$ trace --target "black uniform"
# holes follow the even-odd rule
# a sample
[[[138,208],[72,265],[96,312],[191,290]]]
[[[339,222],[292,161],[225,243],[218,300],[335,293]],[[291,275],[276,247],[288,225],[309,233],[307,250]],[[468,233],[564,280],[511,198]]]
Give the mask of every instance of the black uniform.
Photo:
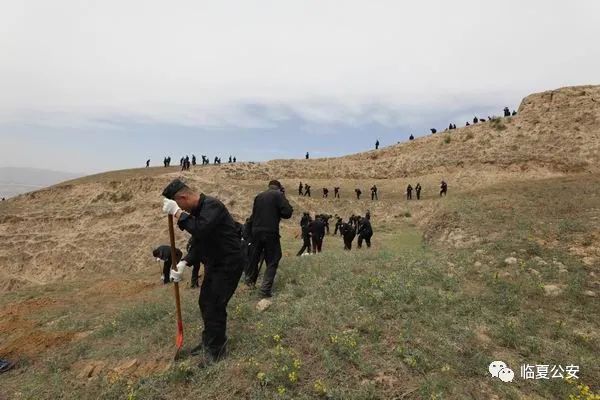
[[[380,144],[378,140],[377,140],[375,144],[375,149],[377,150],[379,148],[379,144]]]
[[[362,191],[359,189],[355,189],[355,191],[358,201],[360,198],[361,193],[362,195]]]
[[[341,229],[340,229],[343,224],[342,218],[341,217],[337,217],[337,218],[334,231],[334,235],[337,235],[338,231],[339,231],[341,235]]]
[[[301,181],[298,188],[298,192],[299,196],[302,196],[303,194],[303,187],[304,187]]]
[[[340,198],[339,191],[340,188],[338,187],[334,187],[334,198]]]
[[[351,250],[352,246],[352,242],[356,234],[356,231],[353,225],[349,223],[343,223],[340,230],[342,234],[344,243],[344,249],[347,250]]]
[[[312,197],[311,196],[311,192],[310,190],[311,186],[306,184],[305,185],[305,191],[304,196]]]
[[[417,183],[416,187],[415,188],[417,199],[418,200],[420,200],[420,196],[422,188],[420,184],[421,183]]]
[[[302,248],[300,250],[297,254],[297,256],[301,256],[304,252],[304,251],[308,251],[308,253],[311,253],[311,243],[309,227],[309,223],[308,220],[305,224],[301,225],[303,244]]]
[[[329,190],[327,188],[323,188],[323,198],[327,198],[328,196],[328,194]]]
[[[365,240],[367,247],[371,248],[371,238],[373,234],[372,227],[369,220],[363,218],[360,222],[358,230],[358,248],[362,248],[362,241]]]
[[[443,194],[445,196],[447,193],[447,183],[444,181],[442,181],[441,184],[440,189],[441,187],[440,194],[440,198]]]
[[[167,245],[163,245],[153,250],[153,256],[160,259],[164,261],[163,268],[163,282],[166,284],[170,282],[170,271],[172,267],[171,251],[171,247]],[[176,264],[180,261],[182,257],[182,253],[180,249],[176,248]]]
[[[178,227],[192,235],[190,249],[184,260],[190,265],[196,265],[202,262],[205,266],[205,273],[199,297],[199,305],[204,323],[204,330],[202,334],[202,345],[207,356],[214,361],[226,355],[226,330],[227,316],[226,307],[238,284],[243,270],[243,257],[241,243],[239,235],[239,224],[235,222],[224,204],[215,198],[201,194],[198,203],[190,213],[182,212],[178,222]],[[163,196],[172,200],[178,190],[186,186],[180,181],[175,179],[163,192]]]
[[[281,185],[276,186],[272,185],[268,190],[257,195],[254,201],[253,210],[250,220],[251,229],[251,233],[253,240],[253,249],[249,265],[246,271],[246,283],[253,286],[256,282],[258,277],[258,264],[261,252],[264,251],[267,266],[263,278],[261,290],[261,294],[266,297],[270,297],[272,293],[272,288],[279,262],[282,256],[279,231],[279,224],[281,219],[289,219],[293,213],[293,209],[284,195],[281,191]]]
[[[311,235],[313,248],[313,253],[321,253],[322,247],[323,239],[325,235],[325,222],[320,217],[309,223],[309,230]]]
[[[371,199],[374,200],[378,200],[377,189],[376,185],[372,185],[374,186],[370,189],[371,191]]]
[[[412,191],[413,189],[411,185],[409,184],[407,187],[406,192],[407,200],[413,199],[412,198]]]
[[[411,134],[409,137],[409,139],[410,141],[414,140],[414,136]]]

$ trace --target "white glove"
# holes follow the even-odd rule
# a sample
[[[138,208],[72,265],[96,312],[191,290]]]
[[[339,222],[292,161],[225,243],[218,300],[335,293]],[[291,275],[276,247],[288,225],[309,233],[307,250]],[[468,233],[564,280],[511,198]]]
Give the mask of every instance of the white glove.
[[[180,212],[180,208],[174,200],[166,199],[166,197],[163,201],[163,212],[164,212],[170,215],[175,215],[179,210]]]
[[[183,277],[183,273],[186,266],[188,266],[187,262],[183,260],[177,264],[176,269],[177,270],[171,270],[170,273],[170,280],[173,282],[181,282]]]

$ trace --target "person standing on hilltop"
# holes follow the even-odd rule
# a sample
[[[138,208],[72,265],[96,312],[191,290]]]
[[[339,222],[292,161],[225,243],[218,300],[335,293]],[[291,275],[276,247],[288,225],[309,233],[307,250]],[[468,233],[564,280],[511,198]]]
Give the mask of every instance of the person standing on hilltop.
[[[446,196],[448,187],[447,188],[447,183],[443,180],[441,181],[440,190],[440,198],[442,195]]]
[[[340,187],[334,187],[334,198],[340,198],[340,196],[339,191]]]
[[[406,194],[407,200],[411,200],[412,198],[412,191],[413,189],[411,185],[409,183],[406,190]]]
[[[362,191],[358,188],[356,188],[355,191],[357,199],[358,200],[360,200],[360,196],[362,193]]]
[[[235,222],[224,204],[217,199],[194,191],[178,179],[174,179],[163,191],[163,212],[173,216],[179,228],[191,234],[191,245],[187,254],[177,265],[176,270],[170,271],[172,281],[180,282],[186,267],[202,262],[204,266],[204,277],[198,301],[204,325],[200,344],[191,350],[191,355],[203,355],[198,367],[206,367],[226,357],[227,351],[226,325],[227,321],[227,305],[238,285],[243,269],[244,260],[239,231],[239,224]]]
[[[253,287],[256,283],[258,276],[258,266],[260,254],[264,251],[266,267],[260,291],[261,297],[271,297],[275,277],[282,255],[279,231],[279,226],[281,219],[290,219],[293,213],[293,209],[283,193],[283,188],[280,182],[276,180],[270,180],[267,190],[257,195],[254,200],[252,213],[250,217],[251,235],[254,241],[252,255],[245,274],[246,278],[246,285]]]
[[[299,196],[303,196],[303,187],[304,187],[302,182],[300,181],[298,189],[298,194]]]
[[[305,157],[306,160],[308,160],[310,156],[309,157],[309,152],[306,152]]]
[[[371,199],[374,200],[378,200],[378,196],[377,192],[378,190],[376,186],[377,185],[373,185],[370,190],[371,192]]]
[[[150,165],[150,160],[149,158],[146,162],[146,167],[147,169]]]
[[[420,183],[417,183],[416,187],[415,188],[417,199],[418,200],[420,200],[420,196],[422,187],[421,187]]]
[[[378,150],[380,144],[378,138],[375,144],[375,149]]]
[[[324,188],[322,189],[323,193],[323,198],[328,198],[328,194],[329,192],[328,188]]]

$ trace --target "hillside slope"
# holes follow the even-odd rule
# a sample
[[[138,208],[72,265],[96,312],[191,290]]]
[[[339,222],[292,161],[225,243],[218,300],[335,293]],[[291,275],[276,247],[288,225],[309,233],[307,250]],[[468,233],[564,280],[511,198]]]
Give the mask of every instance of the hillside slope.
[[[374,151],[332,159],[298,160],[277,160],[259,164],[249,163],[201,167],[182,173],[176,167],[117,171],[81,178],[12,199],[0,205],[0,239],[3,244],[0,254],[0,288],[13,289],[28,283],[45,283],[86,274],[113,273],[125,265],[136,270],[144,269],[151,247],[166,241],[163,217],[160,212],[160,192],[169,180],[179,176],[185,177],[191,185],[220,198],[229,206],[238,220],[242,221],[250,214],[253,196],[264,188],[268,179],[280,178],[286,186],[293,204],[302,211],[338,213],[344,216],[371,208],[382,220],[391,219],[405,211],[400,201],[407,182],[421,181],[426,199],[434,197],[441,177],[449,182],[451,191],[482,187],[507,180],[538,179],[573,173],[595,173],[600,169],[600,86],[582,86],[551,91],[528,96],[522,101],[518,115],[430,136]],[[360,186],[366,199],[370,185],[378,184],[382,200],[376,204],[353,200],[353,189]],[[340,202],[320,200],[320,187],[342,186],[343,198]],[[313,189],[313,199],[294,197],[298,180],[309,181]],[[296,222],[287,222],[283,229],[294,229]],[[431,216],[435,205],[423,206]],[[181,246],[186,238],[179,236]]]

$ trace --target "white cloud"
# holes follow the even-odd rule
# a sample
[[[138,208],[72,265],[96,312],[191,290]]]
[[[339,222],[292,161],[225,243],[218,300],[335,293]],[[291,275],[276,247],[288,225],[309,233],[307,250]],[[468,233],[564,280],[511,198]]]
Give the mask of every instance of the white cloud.
[[[351,118],[373,102],[390,106],[438,103],[449,97],[474,97],[490,93],[518,97],[533,91],[573,84],[596,83],[600,66],[600,50],[596,43],[600,35],[599,2],[519,1],[509,0],[498,3],[474,1],[307,1],[118,1],[84,2],[77,0],[34,1],[5,2],[0,9],[0,118],[27,110],[89,115],[134,115],[208,125],[228,124],[234,119],[240,126],[261,127],[267,122],[254,120],[236,106],[247,103],[290,106],[305,118],[318,122]],[[389,115],[374,115],[373,119],[393,124]],[[286,117],[285,109],[281,115],[271,114],[269,118]],[[277,107],[269,107],[270,113],[277,113]]]

